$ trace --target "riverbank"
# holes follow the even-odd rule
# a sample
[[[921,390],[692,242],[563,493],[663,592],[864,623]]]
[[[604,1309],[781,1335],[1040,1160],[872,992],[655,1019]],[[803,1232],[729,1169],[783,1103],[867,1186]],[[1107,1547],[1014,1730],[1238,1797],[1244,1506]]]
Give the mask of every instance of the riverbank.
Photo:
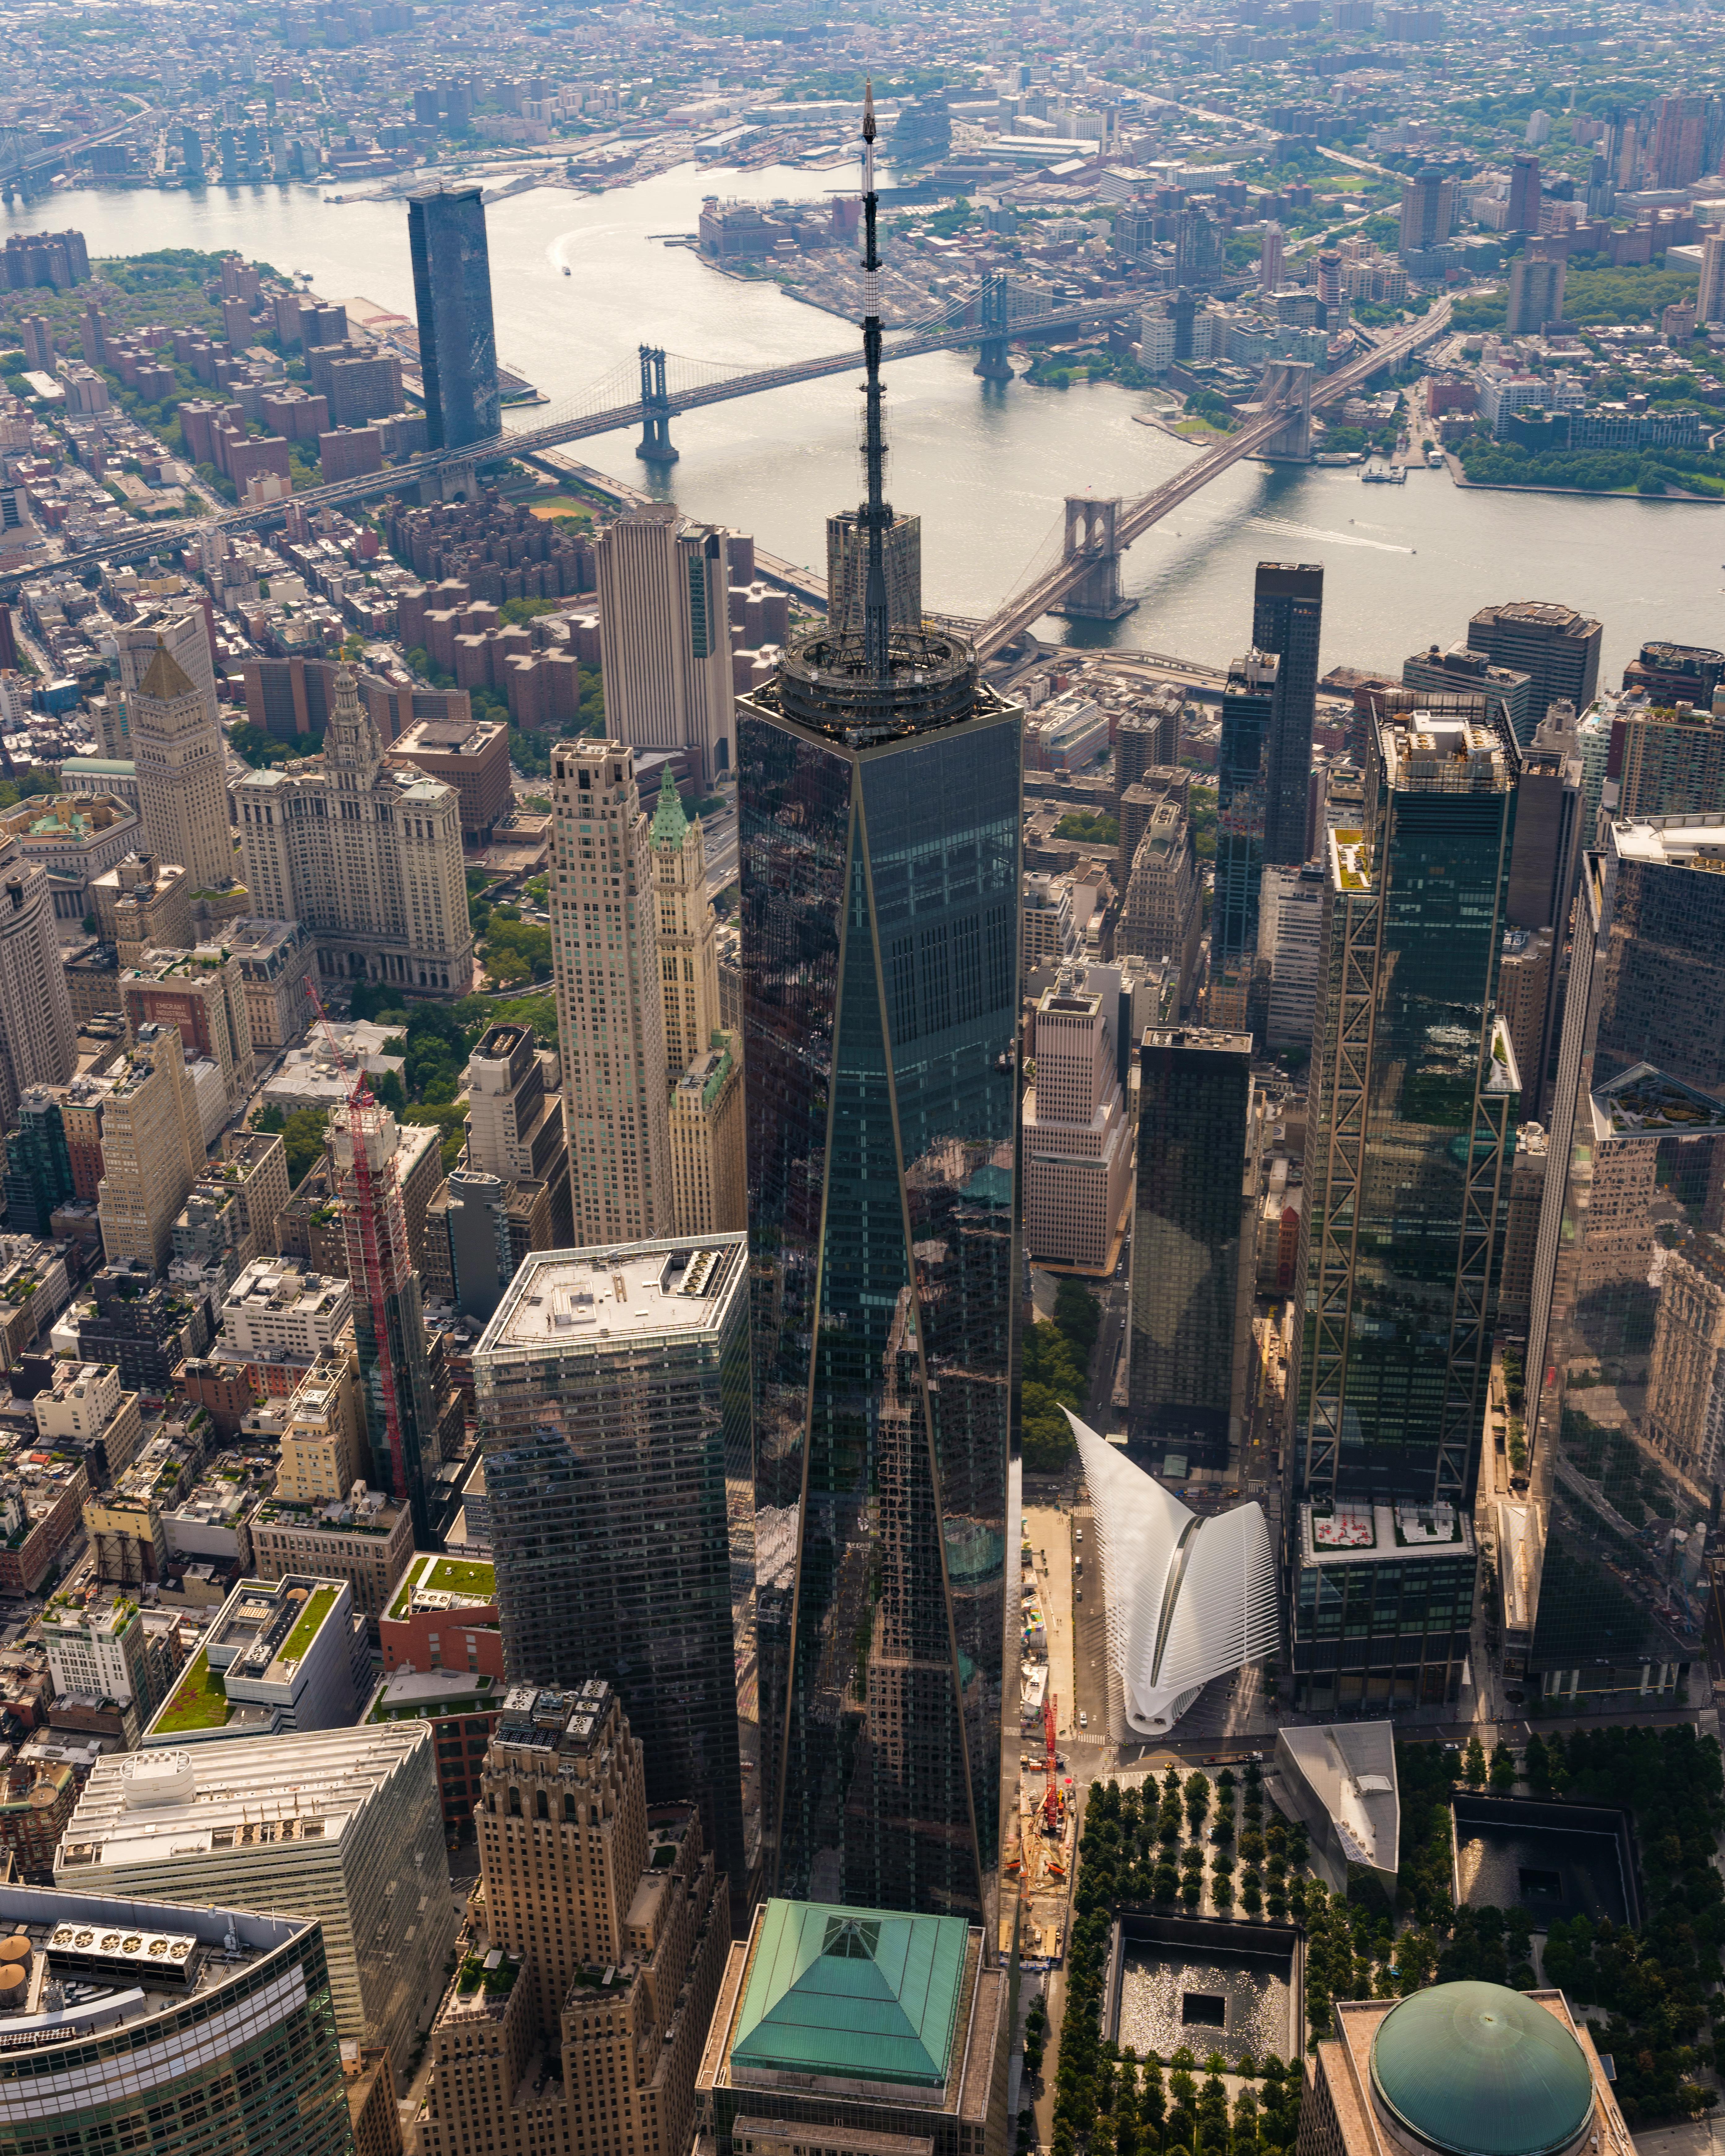
[[[1625,500],[1650,503],[1663,502],[1716,506],[1725,506],[1725,496],[1699,495],[1668,490],[1660,495],[1643,495],[1635,488],[1605,490],[1510,482],[1489,482],[1472,480],[1455,469],[1454,459],[1450,459],[1450,474],[1456,488],[1467,491],[1570,496],[1599,501]]]
[[[1603,621],[1602,674],[1614,679],[1646,639],[1706,644],[1718,608],[1718,557],[1683,538],[1689,527],[1632,497],[1599,497],[1584,517],[1541,498],[1473,487],[1362,487],[1353,470],[1239,462],[1143,536],[1124,557],[1122,581],[1139,609],[1118,624],[1045,621],[1039,630],[1051,644],[1143,646],[1225,668],[1250,639],[1253,578],[1260,558],[1324,565],[1323,656],[1399,673],[1406,650],[1454,643],[1477,608],[1522,590],[1568,604]],[[487,218],[497,346],[556,403],[579,397],[649,344],[742,369],[824,356],[855,334],[764,280],[717,279],[692,247],[649,244],[656,235],[691,232],[713,177],[687,162],[669,173],[589,197],[553,187],[526,190],[493,206]],[[899,511],[921,516],[925,603],[952,616],[984,619],[1060,547],[1067,495],[1140,495],[1173,477],[1215,441],[1153,426],[1158,398],[1076,381],[1058,397],[976,378],[974,353],[945,351],[888,367],[891,496]],[[827,516],[859,500],[856,368],[675,417],[680,464],[657,472],[635,457],[638,428],[567,444],[614,500],[673,500],[686,515],[752,533],[761,551],[815,578],[825,562]],[[313,186],[198,192],[56,190],[53,221],[83,230],[92,258],[181,246],[217,255],[234,249],[305,277],[332,301],[368,300],[412,319],[415,305],[404,204],[397,198],[324,208]],[[760,203],[811,192],[806,178],[780,167],[725,177],[726,192]],[[39,203],[9,212],[4,231],[35,232],[49,213]],[[580,474],[545,467],[579,488]]]

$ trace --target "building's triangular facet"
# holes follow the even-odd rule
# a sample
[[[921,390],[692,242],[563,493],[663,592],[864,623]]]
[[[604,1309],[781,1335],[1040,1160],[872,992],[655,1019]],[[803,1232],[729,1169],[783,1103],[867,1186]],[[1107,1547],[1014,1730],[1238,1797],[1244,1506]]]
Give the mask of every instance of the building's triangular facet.
[[[865,498],[856,513],[862,607],[789,644],[776,677],[736,706],[755,1365],[757,1634],[765,1865],[769,1891],[798,1897],[982,1919],[993,1912],[999,1830],[1008,1453],[1013,1339],[1021,713],[981,683],[975,653],[954,634],[894,622],[885,568],[895,513],[885,499],[873,108],[865,103]]]

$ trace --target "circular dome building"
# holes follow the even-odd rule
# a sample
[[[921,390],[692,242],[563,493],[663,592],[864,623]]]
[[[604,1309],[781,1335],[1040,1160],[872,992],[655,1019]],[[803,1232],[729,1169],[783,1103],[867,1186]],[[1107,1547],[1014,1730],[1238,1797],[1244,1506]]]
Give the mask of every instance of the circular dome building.
[[[1412,2156],[1568,2156],[1584,2145],[1595,2124],[1593,2074],[1581,2045],[1563,2022],[1536,2000],[1493,1983],[1467,1981],[1443,1984],[1409,1995],[1378,2025],[1371,2046],[1371,2094],[1378,2123],[1386,2138]]]

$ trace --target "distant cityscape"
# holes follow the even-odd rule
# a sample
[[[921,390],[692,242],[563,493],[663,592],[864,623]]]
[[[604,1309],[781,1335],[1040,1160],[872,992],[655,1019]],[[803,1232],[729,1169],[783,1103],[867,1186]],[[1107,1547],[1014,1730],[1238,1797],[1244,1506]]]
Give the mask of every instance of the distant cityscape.
[[[1725,37],[1697,10],[1569,20],[1363,1],[943,17],[867,0],[853,12],[302,7],[22,16],[1,67],[0,656],[0,2153],[485,2156],[1665,2156],[1719,2103],[1725,1548],[1725,654],[1637,593],[1689,589],[1725,484]],[[769,285],[830,316],[830,339],[747,367],[642,344],[584,389],[511,363],[525,306],[498,252],[498,203],[543,187],[585,197],[677,183],[688,228],[655,232],[721,310]],[[975,616],[946,612],[945,504],[901,493],[889,382],[935,356],[991,413],[1076,387],[1158,442],[1150,480],[1071,473],[1052,542]],[[1364,649],[1336,628],[1361,547],[1425,584],[1414,548],[1272,516],[1250,576],[1209,570],[1178,513],[1230,472],[1378,501],[1522,495],[1441,636],[1389,617]],[[826,506],[822,559],[678,500],[676,465],[709,407],[860,376],[855,490]],[[401,312],[281,265],[265,214],[383,215]],[[1229,654],[1168,653],[1132,549],[1156,528],[1214,593]],[[1618,611],[1543,583],[1534,534],[1558,521],[1634,538]],[[160,213],[250,203],[257,239],[108,254],[103,220],[135,194]],[[1005,434],[992,464],[1004,525],[1023,504]]]

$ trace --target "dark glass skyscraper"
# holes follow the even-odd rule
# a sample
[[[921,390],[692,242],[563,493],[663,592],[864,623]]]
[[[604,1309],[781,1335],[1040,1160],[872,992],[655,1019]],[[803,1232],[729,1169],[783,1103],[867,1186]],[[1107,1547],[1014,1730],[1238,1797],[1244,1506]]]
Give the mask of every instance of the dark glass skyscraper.
[[[1593,1473],[1631,1401],[1642,1436],[1697,1484],[1717,1481],[1725,1369],[1712,1354],[1722,1300],[1715,1294],[1725,1154],[1725,855],[1717,822],[1675,816],[1611,823],[1581,866],[1562,1045],[1549,1105],[1549,1144],[1527,1341],[1528,1461],[1519,1574],[1502,1609],[1506,1674],[1535,1683],[1545,1698],[1613,1711],[1675,1690],[1681,1669],[1699,1653],[1698,1623],[1674,1632],[1671,1619],[1682,1604],[1661,1562],[1614,1544],[1611,1570],[1602,1562],[1591,1518],[1555,1481],[1560,1453]],[[1641,1595],[1622,1591],[1638,1566]],[[1682,1359],[1685,1332],[1701,1352]]]
[[[476,187],[424,191],[409,198],[409,238],[429,448],[455,449],[495,436],[501,427],[487,239],[481,190]]]
[[[1446,714],[1413,691],[1391,690],[1369,739],[1363,823],[1329,830],[1326,947],[1314,1039],[1306,1182],[1312,1207],[1299,1418],[1298,1497],[1293,1519],[1295,1701],[1310,1710],[1453,1702],[1466,1659],[1477,1567],[1471,1522],[1519,1095],[1512,1049],[1494,1006],[1519,766],[1512,739],[1482,719],[1480,699]]]
[[[13,1233],[49,1236],[53,1212],[74,1195],[74,1183],[59,1095],[48,1087],[31,1087],[23,1092],[18,1105],[18,1127],[6,1136],[4,1182],[8,1227]]]
[[[1258,652],[1275,654],[1280,661],[1277,704],[1271,737],[1264,858],[1268,865],[1300,865],[1307,857],[1311,759],[1318,671],[1323,578],[1322,566],[1260,562],[1255,577],[1252,642]]]
[[[981,1920],[996,1905],[1014,1257],[1021,712],[980,683],[973,652],[955,636],[891,627],[880,541],[892,513],[881,499],[878,316],[867,317],[869,496],[858,521],[870,545],[861,629],[820,632],[793,643],[775,679],[737,707],[754,1351],[762,1787],[769,1892]],[[875,200],[865,179],[865,275],[873,290]]]
[[[1186,1468],[1225,1469],[1240,1442],[1255,1266],[1255,1218],[1258,1155],[1250,1035],[1182,1028],[1147,1030],[1139,1049],[1138,1140],[1131,1281],[1128,1438],[1132,1456],[1158,1473],[1168,1473],[1171,1454]]]
[[[1217,765],[1218,793],[1214,900],[1210,926],[1212,975],[1253,962],[1256,955],[1274,716],[1277,705],[1279,660],[1274,654],[1252,650],[1230,667],[1222,700],[1220,743]]]

